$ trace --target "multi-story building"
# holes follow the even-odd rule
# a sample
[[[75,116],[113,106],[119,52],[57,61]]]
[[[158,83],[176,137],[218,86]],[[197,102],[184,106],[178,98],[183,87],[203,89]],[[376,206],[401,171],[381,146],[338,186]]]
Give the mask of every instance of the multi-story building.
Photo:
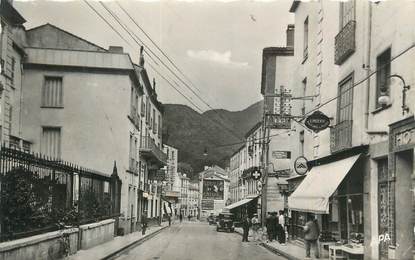
[[[0,43],[0,97],[0,143],[8,143],[13,147],[19,147],[26,151],[30,151],[30,142],[24,139],[22,135],[21,105],[22,97],[22,86],[23,60],[27,55],[24,48],[26,46],[25,37],[25,31],[23,25],[26,21],[12,5],[12,1],[1,1],[0,6],[0,17],[1,21],[0,30],[1,34]]]
[[[193,217],[197,217],[199,212],[199,182],[197,181],[190,181],[189,184],[188,203],[188,214]]]
[[[175,187],[176,179],[178,178],[178,174],[177,170],[178,166],[178,149],[173,147],[169,145],[164,144],[163,147],[164,147],[163,151],[167,156],[166,177],[167,186],[168,190],[175,191],[180,191],[179,187]]]
[[[220,167],[216,165],[209,167],[205,165],[205,170],[198,174],[199,178],[200,199],[199,208],[200,211],[199,216],[204,219],[212,213],[217,214],[227,205],[229,197],[229,189],[230,181],[226,171]]]
[[[178,160],[178,150],[171,146],[164,144],[164,152],[167,156],[167,165],[165,169],[166,171],[166,179],[165,198],[169,201],[171,209],[173,214],[176,214],[178,208],[178,204],[181,190],[179,173],[177,172]]]
[[[22,79],[21,110],[21,135],[30,142],[32,149],[50,157],[72,161],[106,175],[111,175],[114,162],[117,163],[122,184],[121,195],[121,210],[120,225],[126,234],[138,229],[142,211],[147,208],[148,217],[158,217],[160,210],[160,193],[155,186],[150,188],[157,170],[166,164],[166,156],[162,151],[161,128],[162,108],[157,99],[155,88],[150,85],[142,56],[139,65],[132,64],[129,54],[124,53],[122,47],[112,46],[107,50],[50,24],[46,24],[26,31],[21,36],[25,43],[25,58],[23,65],[24,74]],[[114,104],[110,109],[106,104]]]
[[[240,148],[236,149],[238,150],[232,154],[230,158],[230,195],[229,193],[231,203],[234,203],[240,200],[240,195],[239,188],[241,185],[241,177],[240,170],[241,164],[240,166],[241,156],[241,152],[240,152],[243,147],[245,147],[244,143]]]
[[[412,106],[415,96],[405,87],[415,80],[415,41],[414,20],[411,16],[415,9],[415,3],[355,1],[340,2],[324,1],[304,3],[295,0],[289,10],[295,14],[295,45],[294,52],[295,66],[292,84],[295,93],[302,95],[316,95],[315,100],[304,104],[305,115],[317,109],[331,118],[332,127],[317,133],[304,132],[299,138],[300,150],[309,160],[311,169],[289,198],[289,206],[293,213],[293,226],[300,226],[305,215],[311,212],[316,215],[324,232],[329,232],[336,239],[349,242],[353,239],[364,238],[363,246],[353,248],[366,259],[413,259],[414,227],[413,167],[414,145],[412,137],[414,125]],[[333,24],[339,24],[338,29],[333,30]]]
[[[166,173],[163,169],[167,164],[167,155],[163,152],[162,133],[162,126],[163,108],[157,97],[156,86],[155,80],[151,83],[147,72],[144,65],[143,47],[141,48],[139,64],[134,66],[136,72],[139,76],[143,91],[143,95],[134,97],[137,108],[137,112],[140,116],[137,121],[140,128],[138,135],[140,137],[139,148],[139,154],[138,171],[143,181],[141,185],[143,192],[140,192],[138,200],[140,201],[141,208],[147,210],[147,216],[150,218],[159,218],[162,211],[162,201],[161,194],[163,189],[165,189],[163,181],[166,177]]]
[[[46,24],[26,31],[25,36],[26,40],[22,98],[22,134],[31,144],[33,150],[53,158],[69,160],[107,175],[111,174],[114,162],[116,161],[122,183],[120,225],[126,233],[136,230],[139,214],[137,200],[139,178],[137,170],[138,146],[139,139],[137,134],[140,130],[138,122],[138,112],[133,109],[137,106],[135,97],[143,94],[143,92],[129,55],[123,52],[122,47],[111,47],[107,50],[52,25]],[[106,104],[114,104],[110,109]]]
[[[189,198],[189,184],[190,178],[185,175],[187,174],[183,174],[179,173],[180,183],[180,190],[179,203],[178,208],[179,206],[179,211],[183,216],[187,216],[189,213],[188,209],[189,203],[188,204]]]

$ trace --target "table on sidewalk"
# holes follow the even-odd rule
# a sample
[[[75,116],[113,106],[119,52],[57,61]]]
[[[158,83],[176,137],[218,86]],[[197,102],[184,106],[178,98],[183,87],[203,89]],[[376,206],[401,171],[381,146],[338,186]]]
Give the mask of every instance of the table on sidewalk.
[[[357,246],[337,245],[332,245],[330,246],[329,247],[329,259],[349,259],[347,260],[356,259],[363,259],[364,251],[363,246]]]

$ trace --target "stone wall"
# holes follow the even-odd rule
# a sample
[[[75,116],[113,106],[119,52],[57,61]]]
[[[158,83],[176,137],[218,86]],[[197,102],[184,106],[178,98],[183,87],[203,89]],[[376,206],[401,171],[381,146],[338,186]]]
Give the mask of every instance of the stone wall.
[[[81,249],[87,249],[106,242],[112,240],[114,237],[114,225],[115,219],[109,219],[96,223],[89,224],[81,226],[80,225]]]
[[[99,222],[80,226],[79,228],[73,228],[51,232],[21,239],[0,243],[0,260],[33,260],[37,259],[48,260],[60,259],[64,257],[64,253],[67,249],[70,255],[74,254],[80,249],[87,249],[106,242],[112,240],[114,236],[114,219],[109,219]],[[67,233],[68,239],[64,238]]]

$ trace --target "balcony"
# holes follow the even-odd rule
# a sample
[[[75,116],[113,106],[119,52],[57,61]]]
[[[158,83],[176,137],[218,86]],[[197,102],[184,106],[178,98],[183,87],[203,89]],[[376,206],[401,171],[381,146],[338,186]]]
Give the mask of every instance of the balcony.
[[[334,126],[330,131],[330,148],[332,153],[335,153],[352,147],[352,120],[347,120],[349,121],[344,121]]]
[[[335,39],[335,63],[336,65],[340,65],[350,56],[355,52],[355,38],[356,22],[352,20],[348,22],[336,36]]]
[[[150,161],[151,162],[156,164],[161,167],[167,164],[167,156],[155,143],[150,137],[142,137],[140,145],[140,152],[142,157]]]

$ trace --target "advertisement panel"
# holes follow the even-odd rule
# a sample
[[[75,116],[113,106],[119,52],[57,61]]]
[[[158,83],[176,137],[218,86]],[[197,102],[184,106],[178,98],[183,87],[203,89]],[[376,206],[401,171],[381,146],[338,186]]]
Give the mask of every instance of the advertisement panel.
[[[223,200],[224,198],[224,181],[222,180],[205,180],[207,179],[203,180],[203,199]]]

